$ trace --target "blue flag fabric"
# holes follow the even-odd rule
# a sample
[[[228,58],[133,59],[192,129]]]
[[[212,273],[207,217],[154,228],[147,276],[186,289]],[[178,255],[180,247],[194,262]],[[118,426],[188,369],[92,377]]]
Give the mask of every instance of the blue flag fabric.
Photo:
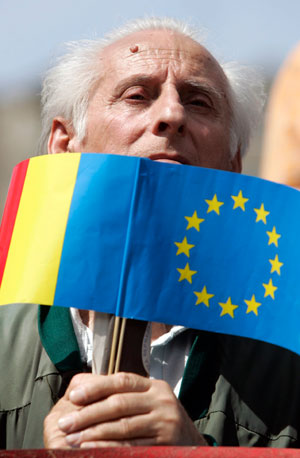
[[[254,338],[283,346],[300,354],[300,337],[299,298],[300,294],[299,269],[300,249],[298,241],[300,230],[300,193],[295,189],[256,178],[227,172],[173,164],[156,163],[146,159],[105,155],[83,154],[81,160],[64,242],[54,304],[110,312],[124,317],[182,325],[193,328]]]

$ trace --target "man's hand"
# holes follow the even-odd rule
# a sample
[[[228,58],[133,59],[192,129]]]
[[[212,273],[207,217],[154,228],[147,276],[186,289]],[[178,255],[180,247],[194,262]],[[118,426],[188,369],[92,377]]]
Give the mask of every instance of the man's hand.
[[[72,380],[64,397],[60,402],[59,410],[54,407],[45,422],[45,429],[55,419],[58,423],[60,434],[49,426],[49,433],[45,432],[45,446],[51,448],[62,447],[62,442],[72,447],[90,447],[136,445],[207,445],[203,436],[199,434],[191,420],[167,383],[159,380],[153,380],[129,373],[120,373],[113,375],[106,376],[87,374],[78,374]],[[63,415],[62,412],[64,405],[67,410]],[[53,433],[53,439],[48,436]]]

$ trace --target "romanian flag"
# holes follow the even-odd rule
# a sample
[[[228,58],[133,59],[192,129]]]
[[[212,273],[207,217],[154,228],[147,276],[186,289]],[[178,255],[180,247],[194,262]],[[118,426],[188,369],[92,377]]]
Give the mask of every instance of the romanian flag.
[[[3,217],[0,233],[0,304],[19,303],[33,303],[98,310],[129,318],[178,324],[193,328],[254,338],[282,346],[300,354],[300,284],[299,277],[300,243],[300,192],[291,188],[256,178],[227,172],[174,164],[157,163],[146,159],[113,155],[73,153],[38,157],[23,162],[15,168]]]

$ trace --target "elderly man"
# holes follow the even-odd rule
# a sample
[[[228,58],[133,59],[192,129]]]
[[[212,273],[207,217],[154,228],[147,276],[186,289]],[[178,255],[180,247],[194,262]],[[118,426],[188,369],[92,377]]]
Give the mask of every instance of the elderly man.
[[[173,29],[170,25],[165,28],[149,25],[116,40],[99,50],[94,44],[94,59],[87,66],[86,71],[91,71],[88,92],[83,95],[88,99],[84,134],[80,135],[71,119],[57,112],[53,120],[48,142],[48,153],[53,154],[64,152],[99,152],[146,157],[152,160],[223,169],[237,172],[241,172],[240,144],[233,152],[230,144],[232,128],[232,106],[230,102],[229,83],[221,67],[207,50],[188,36]],[[123,444],[146,445],[168,444],[187,445],[202,445],[207,442],[198,432],[166,382],[151,380],[132,375],[119,375],[100,377],[87,375],[74,378],[62,400],[57,403],[45,422],[45,445],[49,447],[114,445]],[[153,325],[153,332],[157,337],[166,330]],[[82,404],[86,407],[72,412],[75,406]]]
[[[87,340],[93,324],[93,312],[72,313],[72,323],[67,310],[61,309],[50,316],[42,306],[36,318],[36,306],[21,308],[14,312],[5,309],[0,317],[14,313],[10,328],[15,331],[22,319],[22,329],[15,332],[25,334],[24,325],[37,320],[40,328],[23,342],[23,379],[16,370],[4,380],[14,380],[13,393],[24,390],[20,396],[9,394],[1,425],[5,425],[1,446],[12,448],[42,446],[40,431],[44,415],[44,446],[50,448],[114,446],[127,445],[205,445],[217,442],[224,445],[273,445],[286,446],[298,440],[292,426],[260,415],[254,406],[255,395],[262,396],[253,383],[248,391],[234,383],[245,381],[245,364],[253,359],[253,355],[262,355],[261,344],[231,337],[172,328],[153,322],[152,331],[153,349],[161,347],[166,355],[151,362],[161,365],[160,374],[150,366],[150,375],[161,379],[147,378],[133,373],[121,373],[112,375],[78,374],[69,381],[71,375],[84,369],[71,357],[74,334],[86,334]],[[259,114],[261,103],[251,84],[229,67],[222,67],[200,43],[194,40],[187,27],[170,20],[151,19],[136,22],[112,35],[106,41],[78,43],[47,75],[43,91],[43,125],[42,142],[49,155],[64,152],[99,152],[145,157],[157,161],[215,168],[237,172],[241,172],[241,155],[246,149],[252,127]],[[88,344],[81,345],[81,354],[88,353]],[[265,360],[259,359],[258,370],[265,366]],[[14,340],[21,342],[13,331]],[[29,361],[34,350],[34,362]],[[59,361],[58,353],[65,353]],[[164,365],[170,369],[164,373]]]

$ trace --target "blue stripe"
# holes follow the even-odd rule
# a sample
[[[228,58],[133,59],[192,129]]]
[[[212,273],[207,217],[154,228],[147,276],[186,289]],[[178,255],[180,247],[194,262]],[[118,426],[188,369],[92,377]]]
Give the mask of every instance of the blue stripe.
[[[104,312],[114,313],[116,307],[128,218],[132,194],[132,190],[137,163],[136,159],[128,158],[125,166],[123,157],[100,154],[82,154],[68,220],[63,248],[54,301],[54,305],[73,306],[83,309],[99,309]]]

